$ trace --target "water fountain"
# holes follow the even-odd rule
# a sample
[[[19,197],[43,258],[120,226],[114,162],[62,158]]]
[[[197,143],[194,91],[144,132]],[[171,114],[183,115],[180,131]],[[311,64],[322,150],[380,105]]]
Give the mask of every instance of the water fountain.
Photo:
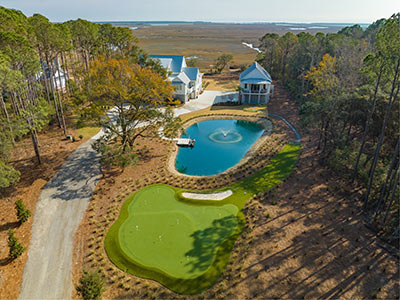
[[[257,123],[237,120],[206,120],[193,125],[186,129],[186,134],[182,138],[190,137],[196,139],[196,146],[192,148],[179,148],[175,164],[176,169],[181,173],[199,176],[205,176],[217,174],[222,172],[238,163],[253,144],[264,132],[264,128]]]
[[[238,132],[236,130],[219,128],[215,131],[209,135],[209,139],[217,143],[237,143],[241,141],[242,139],[242,135]]]

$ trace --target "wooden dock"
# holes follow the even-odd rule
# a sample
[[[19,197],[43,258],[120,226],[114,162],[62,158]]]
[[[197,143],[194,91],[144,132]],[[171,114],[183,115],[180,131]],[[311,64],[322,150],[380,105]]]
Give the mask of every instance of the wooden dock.
[[[195,144],[195,139],[185,138],[180,138],[176,139],[176,144],[181,147],[193,147]]]

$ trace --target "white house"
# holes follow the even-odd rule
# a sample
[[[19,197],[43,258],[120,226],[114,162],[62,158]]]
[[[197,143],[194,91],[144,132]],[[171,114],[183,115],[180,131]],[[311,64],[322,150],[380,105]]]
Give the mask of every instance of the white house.
[[[183,103],[198,97],[202,90],[202,78],[203,74],[199,72],[199,68],[187,67],[185,58],[184,56],[170,55],[149,55],[150,58],[159,60],[161,64],[168,72],[168,78],[171,83],[175,89],[175,97],[183,102]]]
[[[66,88],[66,86],[67,74],[63,72],[59,62],[57,58],[56,59],[55,57],[54,62],[52,69],[52,73],[54,74],[51,74],[50,70],[46,62],[42,62],[42,68],[44,71],[44,75],[42,71],[37,77],[40,80],[44,80],[44,76],[46,76],[47,81],[52,83],[53,88],[57,90],[62,90]]]
[[[239,99],[242,104],[267,104],[271,95],[272,98],[274,88],[270,74],[260,65],[256,61],[247,69],[241,73],[240,78],[240,95]]]

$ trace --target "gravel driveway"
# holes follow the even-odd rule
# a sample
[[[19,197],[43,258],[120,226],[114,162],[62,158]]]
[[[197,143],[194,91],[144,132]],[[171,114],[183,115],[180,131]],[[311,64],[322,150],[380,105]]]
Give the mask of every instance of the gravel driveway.
[[[100,167],[99,156],[92,150],[91,145],[102,133],[101,132],[77,148],[58,172],[47,184],[42,190],[37,203],[33,222],[31,239],[20,292],[19,299],[71,299],[73,290],[72,275],[72,258],[74,235],[83,217],[100,176]],[[219,94],[224,96],[225,92],[205,91],[198,99],[194,100],[175,110],[175,116],[205,108],[211,105]]]

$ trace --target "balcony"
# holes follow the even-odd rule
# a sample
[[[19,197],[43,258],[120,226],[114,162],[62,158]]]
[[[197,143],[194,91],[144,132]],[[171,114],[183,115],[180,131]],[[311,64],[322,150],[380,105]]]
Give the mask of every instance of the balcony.
[[[243,89],[240,91],[244,94],[257,95],[265,95],[269,92],[265,89],[261,89],[257,90],[253,89]]]

